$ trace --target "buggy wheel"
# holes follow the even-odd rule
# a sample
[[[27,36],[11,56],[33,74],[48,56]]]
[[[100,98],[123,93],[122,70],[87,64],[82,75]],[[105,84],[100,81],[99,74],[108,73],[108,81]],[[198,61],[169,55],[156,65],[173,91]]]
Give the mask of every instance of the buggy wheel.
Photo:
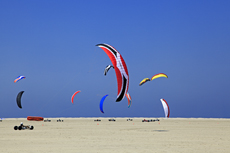
[[[16,126],[14,126],[14,130],[17,130],[19,128]]]

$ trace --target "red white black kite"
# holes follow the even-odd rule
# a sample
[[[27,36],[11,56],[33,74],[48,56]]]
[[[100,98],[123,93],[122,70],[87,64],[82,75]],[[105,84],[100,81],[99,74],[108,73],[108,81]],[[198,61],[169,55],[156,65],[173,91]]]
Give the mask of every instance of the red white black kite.
[[[124,60],[118,51],[113,47],[107,44],[99,44],[95,46],[97,46],[104,50],[105,52],[109,57],[112,63],[115,70],[116,75],[117,79],[118,91],[116,102],[118,102],[122,100],[125,96],[125,95],[128,91],[129,83],[129,76],[127,67]]]

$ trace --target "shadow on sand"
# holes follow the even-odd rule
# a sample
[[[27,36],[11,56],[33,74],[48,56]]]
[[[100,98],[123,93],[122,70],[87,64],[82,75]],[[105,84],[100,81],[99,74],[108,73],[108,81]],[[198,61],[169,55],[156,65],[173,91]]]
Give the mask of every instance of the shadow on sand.
[[[170,130],[151,130],[154,132],[168,132]]]

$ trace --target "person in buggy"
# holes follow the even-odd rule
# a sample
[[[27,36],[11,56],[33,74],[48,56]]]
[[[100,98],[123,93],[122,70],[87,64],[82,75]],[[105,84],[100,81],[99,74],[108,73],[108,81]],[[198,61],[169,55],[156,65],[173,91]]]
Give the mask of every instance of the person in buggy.
[[[23,129],[23,127],[27,128],[31,128],[28,126],[24,126],[22,121],[20,125]]]

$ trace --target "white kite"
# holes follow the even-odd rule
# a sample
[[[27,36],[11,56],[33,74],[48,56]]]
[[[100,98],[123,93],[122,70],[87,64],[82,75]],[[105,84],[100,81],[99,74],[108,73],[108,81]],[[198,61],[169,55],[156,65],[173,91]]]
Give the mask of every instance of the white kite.
[[[168,118],[170,114],[170,110],[168,104],[164,99],[160,99],[163,106],[163,107],[165,114],[165,118]]]

